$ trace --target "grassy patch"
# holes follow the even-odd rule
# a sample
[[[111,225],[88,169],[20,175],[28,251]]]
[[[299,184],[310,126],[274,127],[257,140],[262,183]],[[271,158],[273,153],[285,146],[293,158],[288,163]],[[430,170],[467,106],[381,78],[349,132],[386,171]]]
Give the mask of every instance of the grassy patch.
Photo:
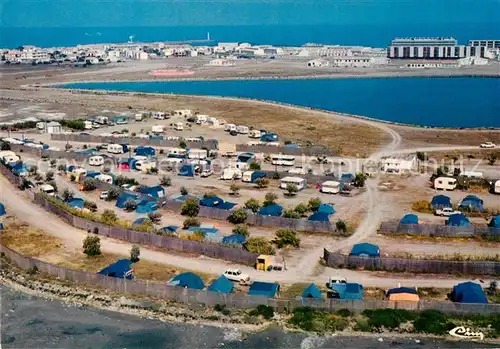
[[[295,283],[284,287],[280,289],[281,296],[284,298],[294,298],[297,296],[301,296],[303,292],[310,284],[311,283]]]

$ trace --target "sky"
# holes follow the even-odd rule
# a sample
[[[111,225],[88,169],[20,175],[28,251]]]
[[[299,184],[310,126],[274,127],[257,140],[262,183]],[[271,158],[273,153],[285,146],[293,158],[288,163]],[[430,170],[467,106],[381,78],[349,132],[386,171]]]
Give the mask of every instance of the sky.
[[[259,25],[357,24],[364,25],[374,23],[428,25],[451,23],[459,23],[465,19],[470,23],[497,23],[500,27],[500,0],[266,0],[85,0],[0,0],[0,27],[111,27],[134,26],[192,26]]]

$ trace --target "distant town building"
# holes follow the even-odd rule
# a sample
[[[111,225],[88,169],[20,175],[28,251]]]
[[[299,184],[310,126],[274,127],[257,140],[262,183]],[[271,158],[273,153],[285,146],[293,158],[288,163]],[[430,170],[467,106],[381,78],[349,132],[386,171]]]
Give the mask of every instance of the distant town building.
[[[233,66],[234,64],[234,62],[230,60],[218,58],[216,59],[214,59],[209,62],[209,65],[214,66]]]
[[[333,58],[332,63],[333,67],[346,67],[363,68],[375,66],[385,65],[389,63],[389,59],[385,57],[379,57],[357,56],[350,56],[346,57],[337,57]]]
[[[329,66],[329,62],[325,60],[321,59],[315,59],[307,62],[307,66],[310,67],[325,67]]]
[[[499,48],[500,50],[500,40],[469,40],[468,45],[470,46],[481,47],[485,47],[489,49],[495,49]]]

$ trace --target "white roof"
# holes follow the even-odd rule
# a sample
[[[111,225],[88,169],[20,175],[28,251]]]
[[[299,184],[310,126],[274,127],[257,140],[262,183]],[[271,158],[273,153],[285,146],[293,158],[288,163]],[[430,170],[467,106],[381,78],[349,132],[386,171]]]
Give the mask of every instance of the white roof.
[[[59,122],[53,121],[48,123],[47,122],[47,126],[61,126]]]
[[[305,181],[305,179],[300,177],[294,177],[288,176],[290,177],[285,177],[281,179],[281,181],[292,182],[299,182],[299,183],[303,181]]]
[[[54,187],[48,184],[44,184],[40,186],[40,189],[44,191],[54,190]]]
[[[326,181],[321,184],[324,186],[336,186],[340,185],[340,182],[336,181]]]

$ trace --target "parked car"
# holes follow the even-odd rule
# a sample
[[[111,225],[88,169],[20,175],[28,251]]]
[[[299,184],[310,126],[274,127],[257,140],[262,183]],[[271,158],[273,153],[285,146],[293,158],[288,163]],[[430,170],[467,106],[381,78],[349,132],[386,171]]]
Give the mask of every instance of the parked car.
[[[232,136],[237,136],[238,135],[237,131],[233,130],[232,131],[231,130],[229,134]]]
[[[102,193],[101,191],[100,198],[100,199],[105,200],[108,198],[109,194],[109,192],[107,191],[103,191]]]
[[[453,210],[453,208],[444,207],[446,208],[438,209],[435,212],[436,217],[437,216],[446,216],[446,217],[450,216],[454,214],[459,214],[462,212],[455,210]]]
[[[250,278],[249,275],[242,273],[242,271],[238,269],[228,269],[224,272],[224,276],[228,279],[232,281],[237,282],[244,284],[248,284],[250,282]]]
[[[481,144],[480,143],[480,148],[494,148],[497,146],[494,143],[490,142],[486,142]]]

